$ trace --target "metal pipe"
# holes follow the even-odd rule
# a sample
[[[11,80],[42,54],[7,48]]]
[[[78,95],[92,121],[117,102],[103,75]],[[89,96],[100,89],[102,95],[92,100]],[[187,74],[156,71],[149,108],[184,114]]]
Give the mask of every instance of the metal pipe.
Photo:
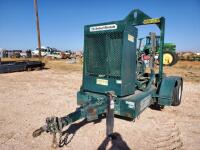
[[[161,82],[163,74],[163,56],[164,42],[165,28],[165,19],[166,18],[162,17],[160,19],[161,23],[160,24],[161,35],[160,33],[160,44],[159,59],[160,57],[159,62],[159,82]]]
[[[155,73],[153,69],[151,69],[150,79],[149,82],[146,87],[143,91],[147,91],[151,88],[153,81],[154,83],[155,77]]]
[[[106,136],[110,136],[113,132],[114,124],[114,97],[113,99],[114,92],[108,92],[107,95],[107,105],[106,120]]]

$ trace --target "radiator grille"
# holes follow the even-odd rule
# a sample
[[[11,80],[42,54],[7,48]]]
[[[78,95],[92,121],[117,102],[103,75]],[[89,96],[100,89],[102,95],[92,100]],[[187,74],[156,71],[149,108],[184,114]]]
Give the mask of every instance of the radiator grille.
[[[85,40],[86,59],[87,67],[86,69],[88,74],[95,75],[102,75],[109,76],[120,77],[121,67],[121,56],[123,33],[121,32],[110,32],[108,33],[104,33],[92,34],[86,35]]]

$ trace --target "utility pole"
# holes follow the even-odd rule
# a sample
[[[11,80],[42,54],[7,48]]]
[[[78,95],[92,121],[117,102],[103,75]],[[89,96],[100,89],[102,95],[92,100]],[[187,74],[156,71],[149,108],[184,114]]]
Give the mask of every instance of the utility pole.
[[[40,59],[41,57],[41,46],[40,33],[39,21],[38,8],[37,4],[37,0],[34,0],[34,6],[36,18],[37,34],[38,42],[39,56]]]

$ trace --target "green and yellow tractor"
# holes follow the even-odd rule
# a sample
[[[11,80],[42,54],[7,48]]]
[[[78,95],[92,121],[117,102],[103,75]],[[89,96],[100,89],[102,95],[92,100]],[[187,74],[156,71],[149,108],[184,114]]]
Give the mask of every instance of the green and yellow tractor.
[[[164,43],[163,52],[163,65],[170,66],[171,66],[177,63],[178,59],[178,55],[176,53],[176,45],[172,43]],[[140,38],[139,41],[139,47],[138,49],[140,54],[143,53],[147,55],[151,54],[150,53],[149,51],[150,51],[152,43],[151,38],[150,36],[146,36],[146,38]],[[156,55],[155,59],[159,61],[160,42],[160,36],[156,36]],[[143,39],[144,40],[146,41],[145,44],[143,44]],[[144,48],[141,48],[142,44],[145,45],[142,47]]]

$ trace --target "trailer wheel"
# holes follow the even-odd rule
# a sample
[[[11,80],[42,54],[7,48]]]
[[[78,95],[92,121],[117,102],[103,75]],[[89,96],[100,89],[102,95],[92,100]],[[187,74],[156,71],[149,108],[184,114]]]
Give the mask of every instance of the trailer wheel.
[[[172,106],[177,106],[181,104],[182,95],[183,85],[182,79],[181,81],[177,83],[178,84],[174,87],[173,94],[173,99]]]
[[[164,109],[165,106],[163,105],[157,104],[159,103],[155,103],[151,105],[150,104],[150,108],[154,110],[159,110],[160,112],[163,108]]]

